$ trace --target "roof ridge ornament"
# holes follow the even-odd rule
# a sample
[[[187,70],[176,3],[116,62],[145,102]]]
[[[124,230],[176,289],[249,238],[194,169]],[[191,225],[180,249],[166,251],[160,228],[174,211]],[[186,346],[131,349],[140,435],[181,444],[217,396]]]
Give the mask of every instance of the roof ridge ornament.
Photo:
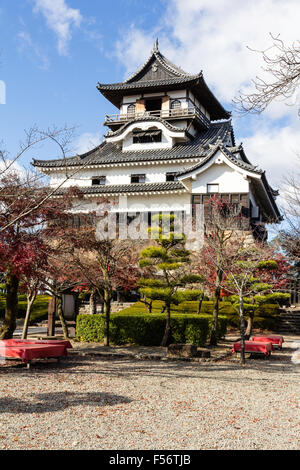
[[[153,50],[153,52],[158,52],[158,46],[159,42],[157,37],[154,43]]]

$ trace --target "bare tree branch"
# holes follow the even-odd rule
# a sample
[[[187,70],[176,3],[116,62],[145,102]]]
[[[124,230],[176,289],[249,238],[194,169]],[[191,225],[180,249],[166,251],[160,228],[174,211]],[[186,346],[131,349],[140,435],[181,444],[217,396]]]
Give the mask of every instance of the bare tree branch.
[[[248,49],[261,55],[264,63],[263,71],[270,77],[268,81],[260,77],[256,77],[252,82],[256,91],[252,93],[246,93],[240,90],[237,97],[233,101],[236,111],[241,114],[253,113],[254,114],[261,114],[274,100],[281,100],[290,105],[294,105],[295,103],[287,103],[287,101],[295,98],[295,94],[299,90],[300,80],[300,41],[296,41],[289,46],[282,41],[279,36],[274,36],[270,33],[273,42],[272,46],[264,50],[256,50],[248,47]]]

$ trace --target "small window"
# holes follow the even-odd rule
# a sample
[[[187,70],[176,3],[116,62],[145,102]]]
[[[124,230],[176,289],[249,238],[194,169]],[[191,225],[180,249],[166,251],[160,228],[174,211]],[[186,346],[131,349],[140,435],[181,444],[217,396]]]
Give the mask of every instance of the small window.
[[[219,193],[219,184],[207,184],[207,193]]]
[[[127,110],[127,114],[131,116],[135,115],[136,110],[136,106],[133,102],[133,104],[128,105]]]
[[[162,138],[162,134],[161,130],[156,129],[156,130],[141,131],[137,131],[133,133],[133,143],[146,143],[161,142]]]
[[[175,181],[176,179],[176,172],[167,172],[166,175],[166,179],[167,183],[169,181]]]
[[[176,99],[177,100],[172,100],[171,103],[171,109],[177,109],[181,108],[181,101]]]
[[[92,177],[92,185],[105,185],[106,183],[106,176],[94,176],[96,177]]]
[[[146,174],[134,174],[132,175],[131,176],[131,183],[145,183],[146,176],[144,175]]]

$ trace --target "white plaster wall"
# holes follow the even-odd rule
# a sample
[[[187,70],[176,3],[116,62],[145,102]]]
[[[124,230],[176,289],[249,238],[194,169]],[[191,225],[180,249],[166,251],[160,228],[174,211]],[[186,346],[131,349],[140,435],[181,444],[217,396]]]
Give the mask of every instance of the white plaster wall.
[[[189,213],[190,209],[191,196],[187,193],[178,194],[176,193],[169,193],[171,194],[151,195],[138,195],[123,197],[111,196],[107,199],[112,203],[118,203],[114,205],[112,204],[112,208],[111,212],[133,212],[178,211],[185,211]],[[100,208],[96,201],[101,201],[101,197],[97,198],[85,198],[82,202],[74,201],[73,212],[86,212],[95,211]]]
[[[147,93],[143,94],[143,98],[159,97],[160,97],[164,96],[164,92],[156,92],[152,93]]]
[[[123,141],[122,146],[122,151],[127,151],[136,150],[134,151],[143,150],[150,150],[157,149],[172,148],[173,144],[173,138],[166,134],[164,126],[157,126],[158,129],[162,129],[162,138],[161,142],[151,143],[147,144],[147,143],[140,144],[136,143],[133,143],[133,134],[131,133],[127,135]],[[148,123],[141,123],[137,123],[136,127],[143,129],[147,129],[151,127],[156,127],[156,123],[152,122]]]
[[[91,180],[93,176],[106,176],[106,184],[129,184],[131,174],[146,174],[146,182],[150,183],[155,182],[166,182],[166,172],[176,172],[182,170],[183,166],[193,166],[192,162],[187,165],[175,163],[173,164],[159,164],[151,166],[147,165],[136,165],[127,167],[105,168],[85,169],[78,173],[72,178],[65,182],[64,187],[77,186],[82,187],[87,186],[91,186]],[[58,186],[65,178],[65,172],[61,172],[53,173],[50,177],[50,186]]]
[[[174,99],[186,97],[186,90],[184,89],[180,90],[169,91],[168,94],[172,100],[173,99]]]
[[[196,180],[192,180],[192,193],[207,193],[207,184],[213,184],[211,183],[219,184],[219,192],[226,193],[247,193],[249,190],[249,185],[248,180],[244,179],[243,175],[229,167],[225,164],[214,164],[201,174],[197,175]]]
[[[172,121],[172,125],[175,127],[186,128],[187,126],[187,121],[185,120],[181,121],[177,120],[176,121]]]
[[[135,102],[137,100],[141,99],[141,95],[133,95],[129,96],[125,96],[124,95],[122,104],[129,104]]]
[[[141,121],[130,124],[119,136],[107,136],[106,141],[114,143],[122,143],[122,151],[128,151],[151,150],[168,148],[172,148],[175,141],[185,140],[186,138],[184,132],[180,133],[173,131],[169,130],[163,123],[156,121]],[[147,130],[151,128],[157,129],[162,131],[162,141],[155,143],[133,144],[133,130]]]

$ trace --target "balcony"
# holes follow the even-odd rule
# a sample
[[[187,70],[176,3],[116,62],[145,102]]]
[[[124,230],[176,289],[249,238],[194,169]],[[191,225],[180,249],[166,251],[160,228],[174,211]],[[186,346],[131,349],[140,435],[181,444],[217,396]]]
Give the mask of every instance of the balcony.
[[[131,112],[123,114],[114,114],[106,115],[104,125],[107,125],[109,127],[118,127],[124,123],[138,119],[141,119],[149,117],[157,117],[168,121],[186,119],[196,119],[201,128],[209,128],[210,123],[209,119],[205,115],[198,107],[194,106],[189,106],[187,107],[182,107],[171,109],[164,109],[147,111],[139,112]]]

